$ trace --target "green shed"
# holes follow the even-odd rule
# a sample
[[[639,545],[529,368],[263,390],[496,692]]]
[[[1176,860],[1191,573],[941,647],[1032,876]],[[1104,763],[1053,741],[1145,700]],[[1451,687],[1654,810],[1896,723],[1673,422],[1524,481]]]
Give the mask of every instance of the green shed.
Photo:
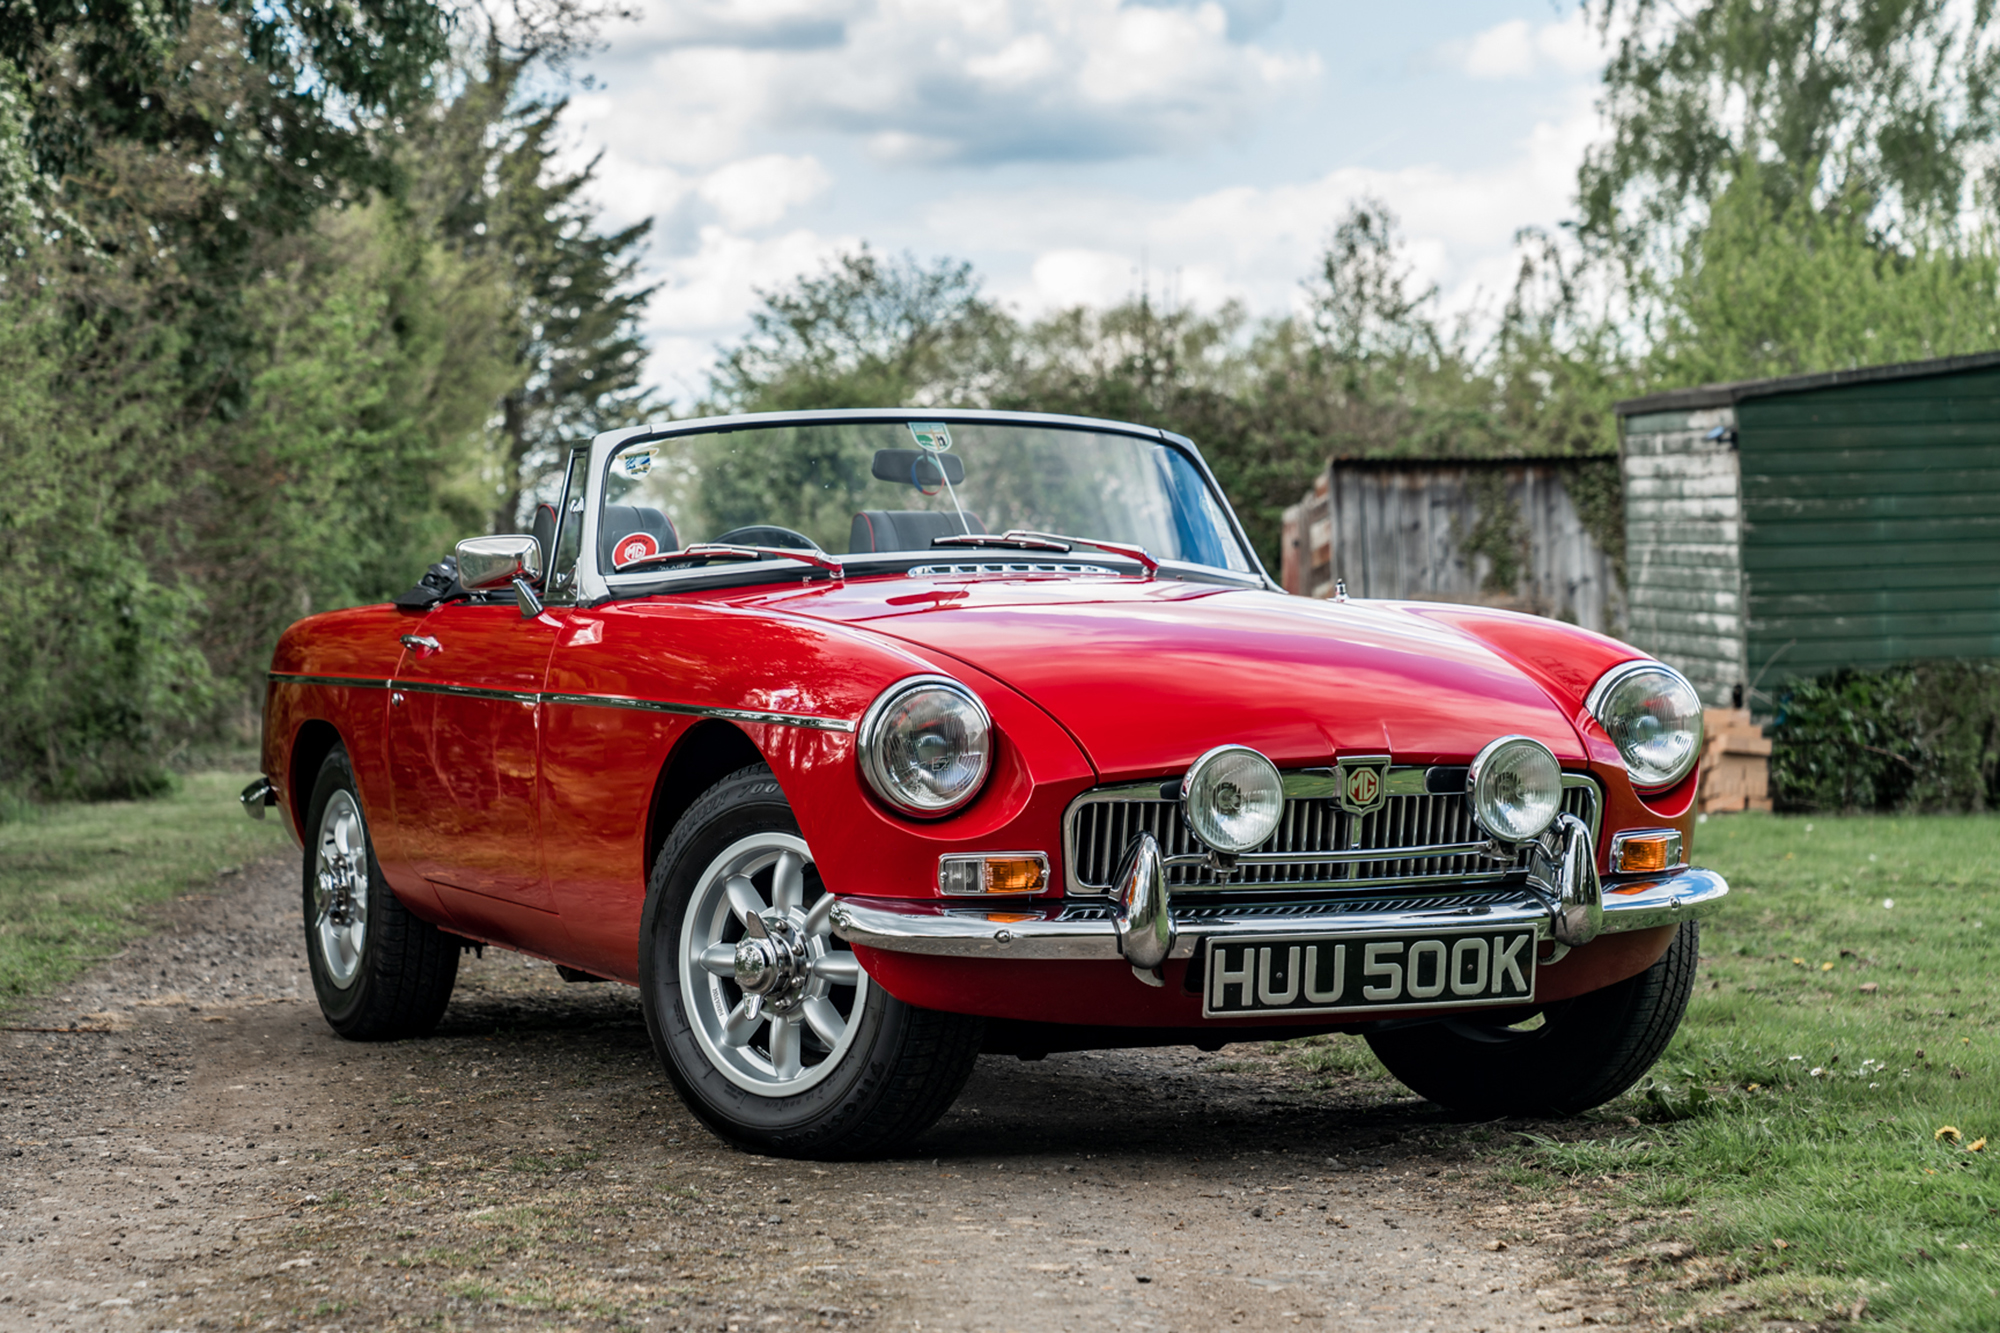
[[[1875,669],[1920,658],[2000,658],[2000,352],[1677,390],[1619,402],[1625,518],[1629,640],[1686,673],[1709,705],[1768,708],[1776,683],[1845,666]]]

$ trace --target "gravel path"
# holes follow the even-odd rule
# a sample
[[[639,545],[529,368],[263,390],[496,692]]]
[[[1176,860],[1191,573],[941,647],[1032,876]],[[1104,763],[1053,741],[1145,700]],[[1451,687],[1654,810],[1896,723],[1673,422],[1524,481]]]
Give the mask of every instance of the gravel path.
[[[986,1059],[956,1107],[901,1160],[833,1166],[759,1159],[722,1147],[684,1111],[654,1062],[631,989],[562,983],[550,966],[494,950],[466,961],[450,1011],[434,1038],[385,1046],[344,1044],[320,1022],[301,958],[293,859],[253,865],[164,911],[159,929],[14,1024],[109,1031],[0,1032],[0,1329],[535,1327],[1200,1330],[1284,1326],[1348,1330],[1543,1330],[1624,1319],[1604,1296],[1555,1279],[1559,1235],[1466,1174],[1468,1134],[1387,1083],[1308,1077],[1259,1047]]]

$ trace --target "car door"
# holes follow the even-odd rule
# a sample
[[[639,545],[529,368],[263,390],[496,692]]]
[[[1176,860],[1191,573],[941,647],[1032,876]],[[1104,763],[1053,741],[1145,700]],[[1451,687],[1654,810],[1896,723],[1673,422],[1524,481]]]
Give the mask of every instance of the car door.
[[[525,619],[510,598],[504,605],[457,601],[435,607],[403,635],[404,653],[391,687],[388,732],[400,842],[409,866],[433,884],[543,912],[555,910],[543,868],[538,797],[543,709],[540,692],[564,611],[559,608]],[[481,914],[480,905],[442,894],[453,915]]]

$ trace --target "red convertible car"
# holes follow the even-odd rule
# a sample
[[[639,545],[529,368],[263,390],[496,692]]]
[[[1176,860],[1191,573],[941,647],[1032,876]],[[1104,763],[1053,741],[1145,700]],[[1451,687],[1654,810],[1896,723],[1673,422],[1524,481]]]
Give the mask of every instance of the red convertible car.
[[[1691,990],[1699,917],[1728,887],[1686,861],[1702,727],[1698,696],[1676,672],[1613,640],[1545,619],[1460,605],[1287,597],[1273,587],[1195,446],[1168,431],[1030,413],[864,411],[730,417],[612,432],[577,450],[530,534],[469,539],[397,602],[313,616],[285,633],[270,671],[262,778],[243,795],[253,814],[276,805],[303,845],[303,916],[312,976],[327,1022],[354,1040],[421,1035],[440,1020],[463,947],[490,943],[552,960],[567,978],[636,984],[660,1060],[686,1102],[714,1131],[747,1148],[802,1157],[877,1154],[904,1144],[949,1106],[979,1055],[1356,1033],[1418,1094],[1467,1113],[1579,1112],[1617,1096],[1649,1069],[1676,1029]]]

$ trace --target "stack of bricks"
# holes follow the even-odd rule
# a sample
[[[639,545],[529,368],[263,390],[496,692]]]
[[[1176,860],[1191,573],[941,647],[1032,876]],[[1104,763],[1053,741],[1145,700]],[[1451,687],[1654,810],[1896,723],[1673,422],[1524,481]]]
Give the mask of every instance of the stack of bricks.
[[[1700,813],[1772,809],[1768,786],[1771,743],[1745,709],[1712,709],[1704,711],[1705,742],[1700,764],[1698,799]]]

